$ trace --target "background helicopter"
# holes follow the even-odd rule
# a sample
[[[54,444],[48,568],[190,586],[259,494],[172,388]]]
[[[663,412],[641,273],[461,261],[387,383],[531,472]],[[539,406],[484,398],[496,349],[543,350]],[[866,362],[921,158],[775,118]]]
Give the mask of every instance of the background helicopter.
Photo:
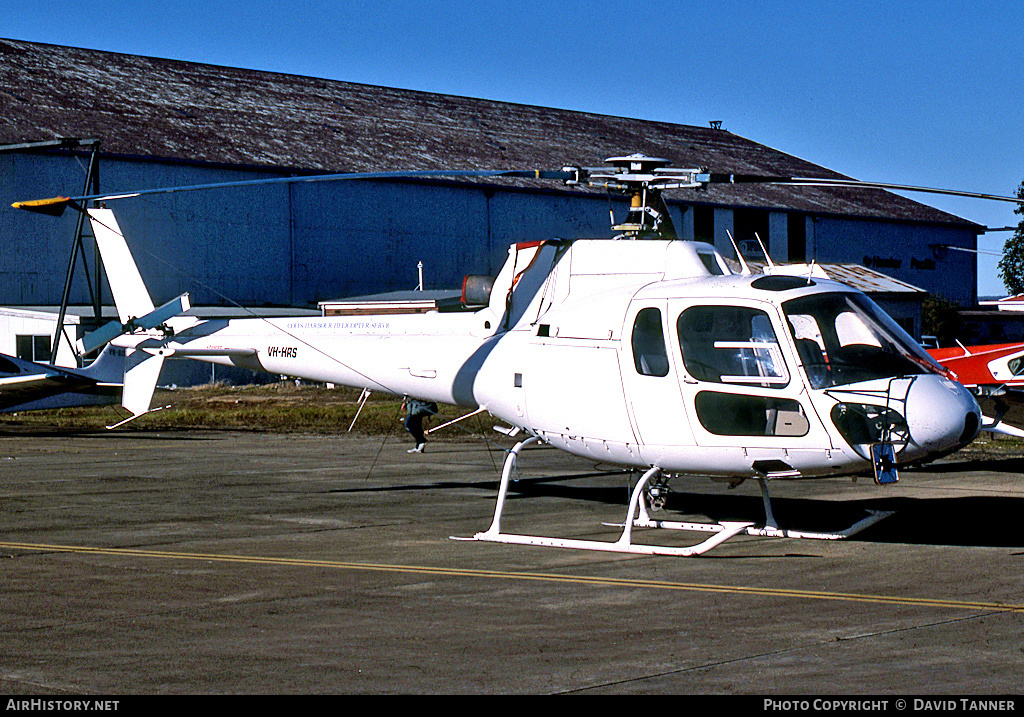
[[[184,357],[411,396],[487,411],[528,435],[506,457],[493,524],[474,539],[641,553],[700,554],[738,532],[824,538],[845,537],[884,516],[874,515],[844,531],[816,535],[780,529],[773,519],[767,487],[770,480],[829,476],[872,471],[878,483],[895,482],[897,466],[934,459],[968,444],[980,429],[981,415],[974,398],[864,295],[845,286],[815,277],[809,268],[772,268],[767,275],[736,274],[711,245],[678,241],[660,192],[723,183],[761,182],[918,190],[1015,201],[1011,198],[847,180],[719,174],[669,167],[667,161],[633,154],[608,160],[611,166],[544,171],[390,172],[256,180],[260,183],[356,180],[414,176],[525,177],[554,179],[628,194],[631,204],[625,220],[614,227],[618,240],[555,240],[513,245],[497,278],[468,280],[463,312],[381,317],[221,321],[169,318],[159,327],[137,330],[128,322],[85,338],[91,348],[109,341],[129,352],[131,367],[125,374],[125,405],[137,414],[148,404],[164,358]],[[510,476],[522,447],[542,441],[568,452],[644,471],[631,496],[621,538],[613,544],[505,534],[499,524]],[[703,475],[736,483],[753,477],[761,485],[766,512],[765,527],[726,522],[713,526],[650,520],[649,509],[662,506],[669,478],[678,475]],[[57,214],[68,206],[151,194],[253,184],[249,181],[17,203],[16,207]],[[122,256],[111,275],[128,290],[113,289],[119,310],[130,317],[152,312],[152,302]],[[633,543],[633,525],[712,532],[712,536],[698,546],[678,548]],[[97,236],[124,241],[110,209],[88,210]]]

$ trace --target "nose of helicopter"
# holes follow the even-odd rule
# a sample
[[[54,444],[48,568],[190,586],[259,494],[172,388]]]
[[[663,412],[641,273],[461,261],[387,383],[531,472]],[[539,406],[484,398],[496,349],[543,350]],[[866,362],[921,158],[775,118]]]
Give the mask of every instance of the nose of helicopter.
[[[913,458],[936,457],[956,450],[970,443],[978,434],[981,423],[981,411],[972,394],[959,383],[939,376],[919,376],[910,388],[906,404],[906,421],[912,441],[907,451],[914,453]]]

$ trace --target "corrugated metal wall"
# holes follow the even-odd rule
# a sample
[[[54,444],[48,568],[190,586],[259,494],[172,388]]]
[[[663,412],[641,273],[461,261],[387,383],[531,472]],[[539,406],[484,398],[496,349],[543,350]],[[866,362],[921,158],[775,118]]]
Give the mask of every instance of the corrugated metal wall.
[[[604,236],[608,235],[608,200],[483,187],[425,183],[351,181],[347,182],[247,187],[132,198],[111,203],[154,298],[163,299],[189,289],[196,304],[313,305],[320,300],[416,287],[418,262],[423,261],[427,288],[459,287],[465,273],[496,273],[511,242],[555,237]],[[0,252],[0,305],[50,304],[59,302],[75,224],[73,211],[59,219],[7,209],[0,213],[0,230],[8,239],[8,250]],[[7,207],[15,200],[80,193],[85,170],[74,157],[0,155],[0,196]],[[269,176],[264,173],[105,159],[100,166],[101,191],[208,183]],[[85,285],[79,265],[74,301],[86,301]]]
[[[195,304],[314,306],[317,301],[416,287],[418,262],[423,261],[426,288],[455,288],[466,273],[495,274],[513,242],[549,238],[605,237],[609,235],[609,200],[601,195],[584,196],[558,191],[534,191],[439,183],[353,181],[225,189],[125,199],[112,204],[151,291],[158,303],[188,289]],[[976,293],[976,259],[967,252],[934,253],[933,244],[973,247],[974,235],[967,229],[919,224],[807,217],[807,260],[860,263],[877,256],[885,273],[962,304],[973,304]],[[0,234],[6,241],[0,256],[0,305],[34,305],[59,303],[75,224],[73,211],[59,219],[7,209],[0,210]],[[0,154],[0,199],[5,207],[18,200],[81,192],[86,162],[76,157],[54,155]],[[260,172],[152,162],[103,159],[100,164],[100,188],[105,191],[207,183],[269,176]],[[692,212],[672,208],[682,236],[693,236]],[[74,302],[86,302],[85,280],[79,265]],[[732,214],[729,209],[715,209],[715,234]],[[776,218],[771,231],[783,232],[787,223]],[[770,238],[769,245],[785,246],[785,238]],[[616,200],[617,216],[622,219],[624,204]],[[732,249],[724,244],[720,248],[729,257]]]

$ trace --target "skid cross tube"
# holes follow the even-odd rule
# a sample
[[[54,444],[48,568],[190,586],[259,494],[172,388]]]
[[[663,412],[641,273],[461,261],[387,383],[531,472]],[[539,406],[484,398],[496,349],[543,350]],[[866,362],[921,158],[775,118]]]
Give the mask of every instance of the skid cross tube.
[[[803,539],[832,540],[840,540],[845,539],[860,532],[894,513],[890,511],[869,510],[867,516],[846,529],[827,533],[803,531],[781,528],[775,519],[772,510],[767,480],[759,477],[758,481],[760,485],[766,517],[765,526],[761,528],[748,528],[746,532],[751,535],[771,537],[783,537]]]

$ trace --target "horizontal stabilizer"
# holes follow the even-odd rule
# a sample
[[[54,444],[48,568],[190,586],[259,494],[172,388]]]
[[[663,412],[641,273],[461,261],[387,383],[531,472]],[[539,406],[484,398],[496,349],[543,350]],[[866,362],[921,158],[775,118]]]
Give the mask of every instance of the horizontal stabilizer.
[[[126,322],[111,321],[95,331],[88,333],[76,343],[80,354],[86,354],[102,346],[123,334],[130,334],[137,330],[146,330],[156,328],[168,320],[189,310],[191,306],[188,292],[155,309],[140,318],[131,318]]]
[[[214,357],[218,356],[229,357],[249,357],[257,355],[257,350],[252,348],[191,348],[187,346],[140,347],[142,351],[155,355],[166,357],[186,358],[193,357]]]

